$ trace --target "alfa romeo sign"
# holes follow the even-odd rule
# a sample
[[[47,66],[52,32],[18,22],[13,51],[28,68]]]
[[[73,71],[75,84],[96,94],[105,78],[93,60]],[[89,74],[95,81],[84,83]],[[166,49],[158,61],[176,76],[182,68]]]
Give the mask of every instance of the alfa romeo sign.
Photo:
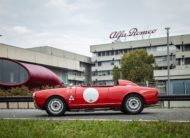
[[[119,40],[121,38],[125,38],[133,36],[142,36],[143,37],[145,35],[149,35],[149,36],[157,31],[157,29],[153,29],[140,31],[136,28],[133,28],[131,29],[127,32],[123,31],[125,30],[121,31],[115,31],[111,33],[109,37],[111,38],[109,39]]]

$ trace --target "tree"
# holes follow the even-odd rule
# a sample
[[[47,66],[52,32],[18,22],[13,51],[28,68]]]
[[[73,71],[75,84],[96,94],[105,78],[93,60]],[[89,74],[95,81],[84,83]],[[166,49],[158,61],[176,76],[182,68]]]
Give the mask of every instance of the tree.
[[[121,61],[121,66],[122,78],[125,79],[130,80],[134,82],[145,82],[146,80],[151,81],[153,81],[153,68],[154,70],[153,64],[155,63],[155,59],[154,59],[153,55],[148,55],[148,53],[144,50],[135,50],[129,53],[125,53],[122,58]]]
[[[116,66],[114,65],[113,69],[112,70],[113,74],[112,72],[113,76],[113,79],[115,85],[120,77],[120,69]]]

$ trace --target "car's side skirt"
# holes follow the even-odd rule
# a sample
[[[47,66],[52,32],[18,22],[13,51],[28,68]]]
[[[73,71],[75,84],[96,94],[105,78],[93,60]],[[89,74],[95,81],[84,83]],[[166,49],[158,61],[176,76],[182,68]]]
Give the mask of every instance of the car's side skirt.
[[[69,104],[69,107],[72,109],[76,109],[74,108],[79,109],[82,108],[80,109],[87,108],[110,108],[121,107],[121,103],[98,103],[94,104]]]

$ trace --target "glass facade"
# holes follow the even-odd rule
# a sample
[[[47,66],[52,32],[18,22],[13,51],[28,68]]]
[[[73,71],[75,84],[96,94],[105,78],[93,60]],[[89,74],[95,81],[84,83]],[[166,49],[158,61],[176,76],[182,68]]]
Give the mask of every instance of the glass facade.
[[[180,94],[184,95],[185,93],[185,89],[184,84],[181,80],[180,82],[173,82],[173,94],[177,94],[176,95]]]
[[[14,84],[14,83],[16,84],[21,83],[27,80],[28,78],[28,73],[25,68],[24,68],[18,64],[12,61],[3,59],[0,59],[0,83],[9,83]]]
[[[96,71],[91,74],[94,76],[105,76],[112,75],[112,71],[110,70],[106,70],[108,71]]]
[[[107,51],[95,52],[93,53],[93,57],[97,57],[110,56],[119,55],[123,55],[123,54],[131,51],[131,49],[120,49],[118,50],[113,50]]]
[[[170,89],[171,87],[170,91],[171,90],[170,94],[173,95],[189,95],[190,93],[190,80],[171,80],[170,84],[171,83]]]
[[[67,72],[63,72],[61,78],[61,79],[64,84],[68,84],[68,73]]]
[[[156,46],[152,47],[146,48],[147,52],[166,52],[167,50],[167,46]],[[172,45],[170,45],[169,48],[170,51],[175,51],[176,50],[176,46]]]

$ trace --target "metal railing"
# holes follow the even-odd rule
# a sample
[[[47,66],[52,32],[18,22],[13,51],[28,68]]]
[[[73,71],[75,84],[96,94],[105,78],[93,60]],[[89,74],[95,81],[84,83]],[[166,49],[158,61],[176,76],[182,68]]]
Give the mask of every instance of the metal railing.
[[[0,96],[0,102],[4,102],[7,103],[7,107],[9,110],[9,102],[28,102],[26,103],[32,102],[34,101],[32,96]],[[190,95],[159,95],[158,98],[159,101],[168,101],[168,108],[170,108],[170,101],[190,101]]]
[[[31,96],[0,96],[0,102],[33,102],[33,97]]]
[[[159,101],[190,101],[190,95],[159,95],[158,97]]]
[[[167,101],[168,103],[168,108],[172,107],[170,105],[170,101],[190,101],[190,95],[159,95],[158,98],[159,101]]]

